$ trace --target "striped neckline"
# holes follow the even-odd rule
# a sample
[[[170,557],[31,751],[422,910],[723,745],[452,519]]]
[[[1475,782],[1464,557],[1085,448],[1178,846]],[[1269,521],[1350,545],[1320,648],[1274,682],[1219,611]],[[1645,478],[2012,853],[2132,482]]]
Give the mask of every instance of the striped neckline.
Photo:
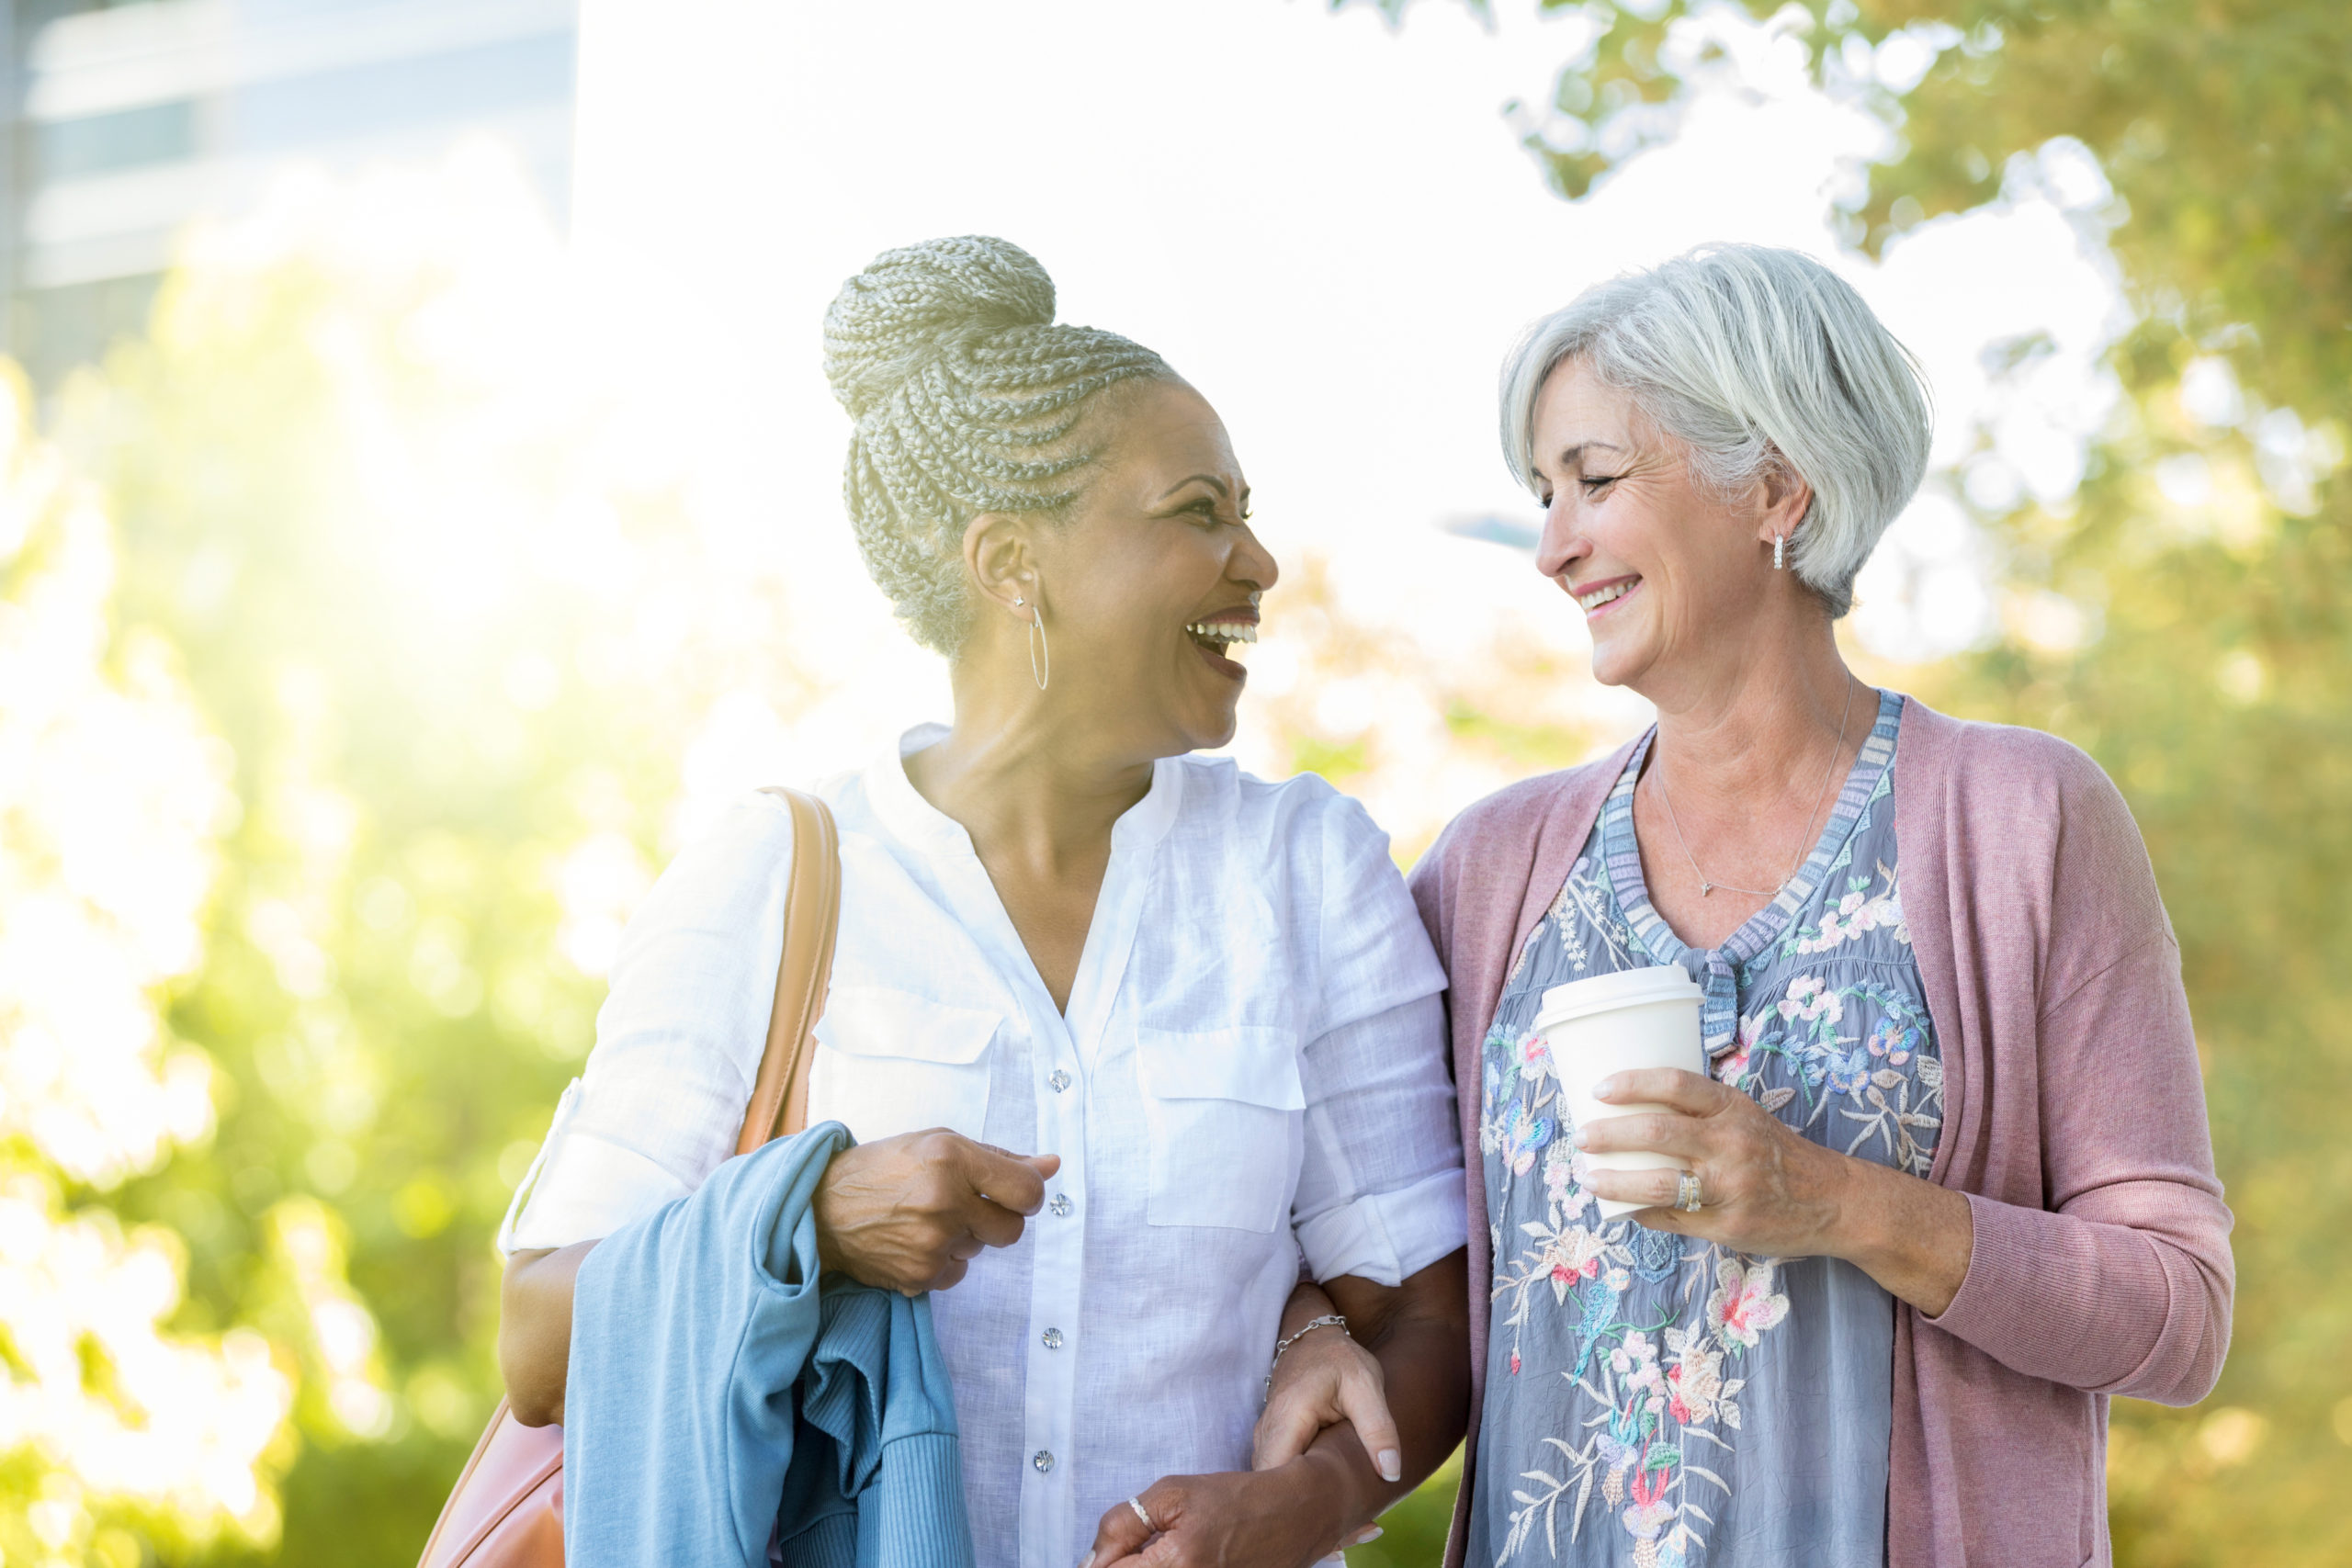
[[[1728,1051],[1736,1039],[1736,971],[1780,937],[1838,863],[1857,821],[1878,789],[1893,760],[1904,699],[1894,692],[1880,692],[1877,716],[1806,861],[1770,901],[1713,950],[1698,950],[1682,942],[1656,910],[1649,897],[1633,823],[1633,795],[1657,733],[1655,725],[1642,737],[1603,806],[1599,827],[1610,886],[1628,927],[1642,947],[1658,963],[1684,966],[1708,994],[1702,1008],[1702,1035],[1710,1055]]]

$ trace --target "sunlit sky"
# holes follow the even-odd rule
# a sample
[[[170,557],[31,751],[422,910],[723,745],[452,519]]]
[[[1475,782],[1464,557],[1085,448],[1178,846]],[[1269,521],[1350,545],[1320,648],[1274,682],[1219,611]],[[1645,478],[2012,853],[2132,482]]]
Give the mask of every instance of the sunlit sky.
[[[1567,650],[1584,645],[1574,609],[1512,549],[1448,536],[1440,523],[1481,513],[1534,520],[1498,458],[1493,395],[1498,360],[1518,329],[1595,280],[1714,238],[1772,242],[1821,254],[1850,277],[1927,367],[1938,404],[1937,477],[1892,539],[1856,621],[1867,643],[1894,655],[1946,651],[1989,624],[1979,553],[1949,495],[2065,494],[2109,397],[2095,361],[2122,317],[2089,212],[2107,194],[2089,162],[2052,156],[2007,210],[1934,224],[1892,249],[1883,266],[1839,250],[1830,203],[1883,133],[1805,85],[1793,44],[1740,31],[1741,77],[1704,93],[1679,135],[1573,206],[1551,194],[1502,113],[1510,98],[1543,105],[1582,24],[1537,19],[1532,0],[1498,0],[1491,26],[1458,6],[1426,0],[1396,29],[1365,7],[1332,14],[1317,0],[901,0],[854,6],[587,0],[583,13],[574,254],[591,304],[582,321],[636,383],[709,509],[756,556],[779,555],[796,589],[792,638],[844,684],[842,698],[792,733],[788,766],[804,777],[856,761],[903,723],[944,710],[942,667],[899,636],[856,559],[837,500],[846,424],[820,372],[819,323],[833,290],[879,250],[938,234],[993,231],[1031,249],[1057,277],[1064,318],[1115,329],[1156,347],[1219,407],[1254,487],[1262,533],[1284,558],[1326,555],[1352,611],[1404,628],[1431,660],[1450,658],[1498,618],[1520,618]],[[1987,346],[2040,333],[2051,345],[2004,393],[1988,384]],[[1280,594],[1269,599],[1267,638],[1280,637]],[[1989,422],[1995,456],[1970,458]]]

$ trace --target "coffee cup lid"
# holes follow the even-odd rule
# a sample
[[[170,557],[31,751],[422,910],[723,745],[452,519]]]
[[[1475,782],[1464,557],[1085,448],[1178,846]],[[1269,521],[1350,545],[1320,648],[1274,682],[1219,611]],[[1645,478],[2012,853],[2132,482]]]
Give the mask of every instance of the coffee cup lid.
[[[1666,1001],[1701,1001],[1705,994],[1679,965],[1664,964],[1592,976],[1546,989],[1533,1026],[1539,1030],[1576,1018],[1621,1008]]]

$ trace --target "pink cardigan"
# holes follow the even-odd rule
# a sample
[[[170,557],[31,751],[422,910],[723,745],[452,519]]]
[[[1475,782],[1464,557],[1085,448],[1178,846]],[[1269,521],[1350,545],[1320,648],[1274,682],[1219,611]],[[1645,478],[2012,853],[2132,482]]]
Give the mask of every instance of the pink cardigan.
[[[1909,700],[1900,725],[1894,789],[1904,908],[1946,1073],[1944,1122],[1930,1179],[1970,1197],[1974,1251],[1959,1294],[1937,1319],[1901,1305],[1894,1336],[1888,1568],[2067,1568],[2110,1562],[2104,1467],[2108,1397],[2115,1393],[2186,1405],[2211,1390],[2227,1349],[2234,1274],[2177,951],[2142,840],[2120,794],[2087,755],[2042,732],[1951,720]],[[1417,866],[1410,886],[1447,970],[1455,1082],[1478,1085],[1480,1049],[1513,957],[1563,883],[1631,749],[1597,762],[1514,784],[1462,813]],[[1485,1376],[1491,1267],[1474,1086],[1462,1092],[1472,1287],[1472,1435],[1446,1564],[1460,1568]]]

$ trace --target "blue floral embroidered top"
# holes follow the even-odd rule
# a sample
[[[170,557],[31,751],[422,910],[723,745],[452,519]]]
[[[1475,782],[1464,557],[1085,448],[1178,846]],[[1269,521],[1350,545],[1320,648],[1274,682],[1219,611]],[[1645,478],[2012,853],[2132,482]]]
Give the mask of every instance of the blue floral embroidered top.
[[[1547,987],[1628,968],[1679,964],[1702,988],[1702,1031],[1713,1074],[1815,1143],[1924,1177],[1940,1129],[1942,1072],[1899,902],[1892,781],[1901,697],[1888,694],[1812,855],[1777,897],[1713,952],[1682,944],[1649,903],[1633,827],[1633,795],[1651,739],[1637,747],[1554,904],[1521,953],[1485,1042],[1480,1142],[1495,1258],[1487,1391],[1468,1537],[1468,1562],[1690,1568],[1703,1564],[1883,1562],[1894,1304],[1886,1291],[1838,1259],[1754,1258],[1620,1219],[1604,1222],[1579,1185],[1544,1044],[1531,1026]]]

